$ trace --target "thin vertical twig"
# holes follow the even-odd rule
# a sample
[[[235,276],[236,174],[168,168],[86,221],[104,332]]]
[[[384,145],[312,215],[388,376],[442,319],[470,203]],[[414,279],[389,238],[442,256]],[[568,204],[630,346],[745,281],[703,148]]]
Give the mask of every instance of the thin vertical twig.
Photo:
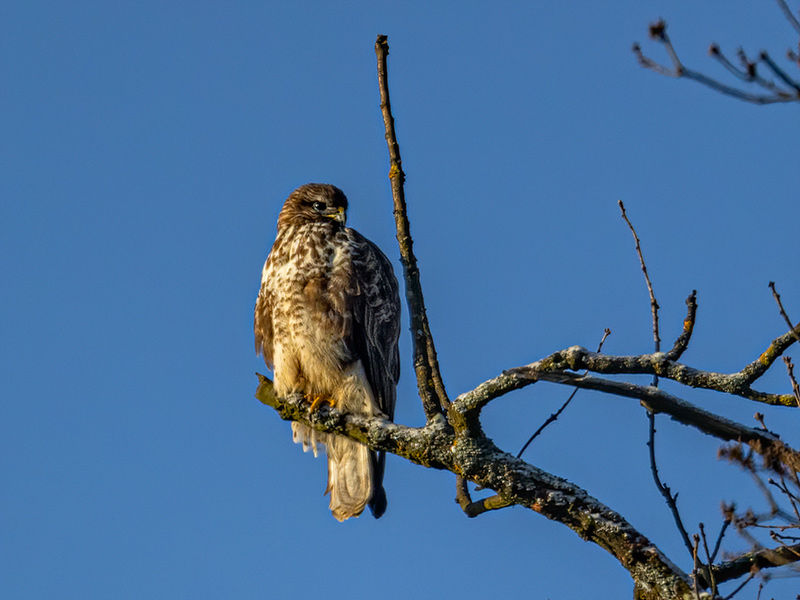
[[[655,415],[652,411],[648,410],[649,435],[647,445],[649,449],[649,454],[651,470],[656,487],[664,498],[673,516],[677,528],[689,553],[695,557],[695,566],[697,562],[697,547],[692,545],[677,506],[677,492],[673,495],[669,487],[662,482],[658,471],[655,453]],[[651,312],[654,347],[654,352],[660,352],[660,336],[658,311],[660,307],[656,299],[641,247],[641,243],[635,228],[629,218],[622,200],[617,200],[621,215],[630,230],[635,242],[635,247],[645,281],[649,296]],[[696,305],[693,307],[694,294],[687,300],[692,326]],[[652,383],[653,388],[658,386],[658,375],[654,373]],[[695,536],[696,544],[699,539]]]
[[[798,342],[800,342],[800,323],[793,325],[782,303],[780,294],[777,291],[774,282],[770,281],[768,285],[777,304],[781,315],[789,327],[793,335]]]
[[[797,381],[794,374],[794,365],[790,356],[784,356],[783,360],[787,368],[787,372],[798,407],[800,407],[800,386]]]
[[[676,526],[687,549],[691,555],[694,551],[688,534],[684,526],[679,512],[677,506],[677,493],[673,495],[669,487],[661,481],[656,462],[655,453],[655,414],[649,410],[647,413],[649,421],[649,439],[647,445],[649,449],[650,463],[652,475],[657,488],[667,503],[673,516]]]
[[[780,314],[789,327],[796,340],[800,342],[800,323],[794,326],[783,305],[780,294],[778,293],[774,282],[770,281],[769,284],[773,297],[777,304]],[[790,357],[784,356],[783,360],[787,368],[789,378],[791,383],[794,396],[799,407],[800,407],[800,387],[794,376],[793,368],[794,366]]]
[[[699,560],[698,556],[699,540],[699,536],[694,533],[693,538],[694,543],[691,547],[691,553],[693,560],[693,569],[692,573],[693,585],[696,600],[701,600],[698,581],[699,577]]]
[[[658,311],[660,307],[657,302],[640,245],[640,240],[634,227],[628,217],[622,200],[618,200],[618,205],[621,211],[622,218],[624,219],[632,234],[635,242],[635,247],[640,263],[641,269],[643,273],[649,295],[652,319],[652,326],[655,352],[660,352],[660,340]],[[658,386],[658,376],[654,374],[652,386]]]
[[[723,522],[719,533],[713,550],[711,556],[710,563],[713,563],[717,556],[724,536],[728,527],[730,526],[731,522],[730,518],[726,518]]]
[[[717,586],[713,570],[711,567],[713,562],[712,555],[709,551],[709,549],[705,532],[704,524],[701,522],[699,525],[700,532],[703,544],[704,552],[706,556],[706,565],[705,573],[710,581],[711,593],[713,599],[717,596]]]
[[[381,110],[385,128],[385,136],[388,148],[390,161],[389,177],[391,184],[398,241],[403,268],[413,344],[414,366],[420,395],[426,416],[429,420],[438,414],[446,412],[449,402],[441,375],[434,343],[427,317],[416,258],[413,252],[413,241],[411,236],[404,191],[405,174],[402,168],[402,163],[391,107],[388,84],[387,58],[389,53],[388,38],[384,35],[378,35],[375,45]]]

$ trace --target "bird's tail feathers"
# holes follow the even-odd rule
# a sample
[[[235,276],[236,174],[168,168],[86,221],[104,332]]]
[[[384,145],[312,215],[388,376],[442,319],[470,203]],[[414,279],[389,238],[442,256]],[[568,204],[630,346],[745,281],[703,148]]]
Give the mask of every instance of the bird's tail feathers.
[[[369,449],[360,443],[345,437],[332,435],[327,443],[328,465],[328,482],[326,493],[330,493],[330,508],[334,517],[340,521],[359,516],[372,497],[373,492],[372,471],[372,463]]]

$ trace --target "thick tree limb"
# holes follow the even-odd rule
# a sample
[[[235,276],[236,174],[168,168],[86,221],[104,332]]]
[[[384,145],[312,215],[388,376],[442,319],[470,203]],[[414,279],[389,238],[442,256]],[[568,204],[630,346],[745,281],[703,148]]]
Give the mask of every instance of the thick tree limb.
[[[688,577],[665,557],[656,546],[634,528],[621,516],[574,484],[530,465],[499,449],[487,437],[474,438],[457,434],[448,428],[441,418],[434,418],[424,427],[414,428],[392,423],[380,418],[349,414],[324,406],[309,414],[310,404],[300,395],[284,398],[277,398],[269,378],[259,375],[260,381],[256,396],[261,402],[275,409],[283,419],[305,423],[320,431],[344,435],[361,442],[373,449],[387,451],[424,466],[448,470],[495,492],[510,502],[523,506],[568,526],[585,540],[592,541],[610,552],[630,573],[642,598],[689,598],[690,586]]]

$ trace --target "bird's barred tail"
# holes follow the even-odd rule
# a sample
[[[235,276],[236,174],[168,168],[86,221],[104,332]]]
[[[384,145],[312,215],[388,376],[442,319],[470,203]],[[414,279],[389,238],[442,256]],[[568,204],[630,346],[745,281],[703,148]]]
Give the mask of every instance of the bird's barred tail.
[[[334,517],[340,521],[360,515],[371,498],[373,491],[372,463],[369,449],[360,443],[342,436],[330,436],[327,446],[328,462],[328,485],[325,493],[330,493],[330,508]]]

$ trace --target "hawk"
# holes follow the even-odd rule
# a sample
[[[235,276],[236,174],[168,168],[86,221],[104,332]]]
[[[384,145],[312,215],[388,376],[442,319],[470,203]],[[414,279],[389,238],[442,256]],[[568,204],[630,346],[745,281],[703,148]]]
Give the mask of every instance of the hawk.
[[[400,320],[398,285],[390,262],[376,245],[345,225],[348,202],[344,193],[334,185],[312,183],[300,187],[288,196],[279,215],[277,236],[263,268],[260,292],[256,301],[254,324],[256,350],[274,373],[274,386],[278,397],[299,391],[312,401],[312,411],[322,400],[342,410],[358,414],[393,418],[399,369],[398,343]],[[328,459],[328,481],[325,493],[330,493],[330,510],[339,521],[358,516],[368,504],[375,519],[385,512],[387,501],[382,484],[386,454],[372,451],[358,442],[339,435],[321,433],[301,423],[292,422],[293,440],[317,454],[317,444],[324,445]]]

